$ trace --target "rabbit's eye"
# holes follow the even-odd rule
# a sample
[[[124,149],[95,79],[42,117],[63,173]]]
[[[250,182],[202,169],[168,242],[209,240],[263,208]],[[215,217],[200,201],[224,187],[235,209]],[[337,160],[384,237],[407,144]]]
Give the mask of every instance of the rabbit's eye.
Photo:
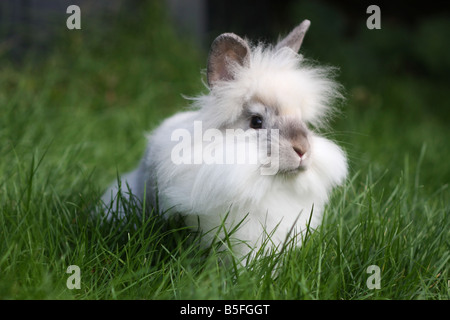
[[[261,129],[262,127],[262,122],[263,122],[261,117],[259,116],[252,116],[250,122],[250,127],[254,129]]]

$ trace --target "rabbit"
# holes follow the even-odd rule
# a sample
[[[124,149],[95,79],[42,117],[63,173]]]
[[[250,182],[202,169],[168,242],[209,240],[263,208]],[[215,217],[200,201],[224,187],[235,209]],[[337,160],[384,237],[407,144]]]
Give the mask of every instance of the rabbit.
[[[244,257],[262,248],[279,250],[288,238],[304,234],[307,229],[314,230],[320,225],[331,191],[345,182],[348,170],[346,154],[338,145],[314,132],[327,126],[327,121],[332,114],[334,101],[343,99],[341,87],[334,79],[331,68],[318,66],[305,59],[298,52],[311,21],[305,20],[274,45],[253,44],[233,33],[220,34],[212,43],[207,62],[207,94],[192,98],[192,109],[178,113],[167,119],[148,136],[148,146],[139,166],[133,171],[123,176],[104,193],[102,200],[108,217],[125,214],[126,210],[117,203],[117,194],[120,189],[126,198],[136,197],[139,203],[147,203],[165,215],[182,214],[187,225],[203,231],[202,243],[209,246],[216,236],[232,233],[227,244],[236,256]],[[228,139],[231,134],[237,132],[245,139],[232,139]],[[302,237],[295,237],[295,245],[301,247]],[[235,161],[236,156],[243,156],[243,162]]]

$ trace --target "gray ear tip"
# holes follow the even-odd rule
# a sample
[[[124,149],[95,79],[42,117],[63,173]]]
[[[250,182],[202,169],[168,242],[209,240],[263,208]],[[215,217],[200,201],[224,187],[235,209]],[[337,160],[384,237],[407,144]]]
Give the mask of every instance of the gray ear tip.
[[[307,19],[306,19],[304,20],[303,20],[299,26],[299,30],[300,29],[304,32],[306,32],[309,28],[311,24],[311,21]]]
[[[279,41],[275,47],[276,51],[284,47],[288,47],[292,49],[294,52],[298,52],[301,46],[304,37],[311,24],[310,20],[306,19],[305,19],[297,26],[283,39]]]
[[[226,32],[228,33],[223,33],[220,35],[218,36],[221,37],[237,38],[241,38],[239,36],[234,33],[230,32]]]
[[[225,40],[228,41],[232,40],[233,41],[241,44],[247,46],[247,43],[239,36],[233,33],[224,33],[216,37],[216,39],[214,40],[212,45],[216,45],[216,44],[220,43]]]
[[[240,52],[246,55],[250,50],[248,43],[243,39],[239,36],[233,33],[224,33],[216,37],[216,38],[211,45],[210,57],[218,54],[228,48],[229,49],[238,50],[241,48]]]

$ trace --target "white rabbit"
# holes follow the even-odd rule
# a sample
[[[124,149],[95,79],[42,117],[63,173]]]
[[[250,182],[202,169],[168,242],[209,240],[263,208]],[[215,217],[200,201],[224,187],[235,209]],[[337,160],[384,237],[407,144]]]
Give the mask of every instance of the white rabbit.
[[[333,188],[343,183],[347,175],[347,162],[345,154],[337,145],[313,132],[311,128],[323,126],[332,111],[331,105],[336,98],[341,98],[338,84],[331,79],[330,69],[314,66],[297,53],[310,23],[306,19],[275,46],[259,44],[252,45],[235,34],[225,33],[216,38],[212,45],[208,60],[207,70],[208,94],[194,98],[193,110],[176,114],[163,122],[148,138],[148,147],[139,167],[121,178],[121,188],[125,196],[129,190],[142,202],[155,206],[167,215],[178,213],[184,215],[187,225],[199,227],[207,235],[202,238],[206,245],[210,242],[219,226],[229,231],[241,223],[231,238],[236,240],[232,249],[240,258],[258,248],[268,236],[271,248],[279,248],[289,234],[302,234],[308,226],[313,229],[320,225],[324,208]],[[102,198],[109,215],[118,207],[115,201],[118,187],[115,183]],[[226,139],[231,132],[243,134],[245,139]],[[232,153],[242,146],[241,152]],[[240,163],[235,159],[243,156]],[[126,211],[121,208],[118,215]]]

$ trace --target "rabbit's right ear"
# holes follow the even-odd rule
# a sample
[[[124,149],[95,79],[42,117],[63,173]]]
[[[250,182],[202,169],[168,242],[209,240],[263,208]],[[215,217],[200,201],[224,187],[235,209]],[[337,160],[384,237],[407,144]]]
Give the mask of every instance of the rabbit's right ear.
[[[234,77],[232,68],[235,63],[242,66],[249,64],[249,57],[250,49],[246,41],[232,33],[224,33],[216,38],[212,43],[207,65],[207,81],[210,88],[214,86],[217,81],[228,81],[233,79]]]

